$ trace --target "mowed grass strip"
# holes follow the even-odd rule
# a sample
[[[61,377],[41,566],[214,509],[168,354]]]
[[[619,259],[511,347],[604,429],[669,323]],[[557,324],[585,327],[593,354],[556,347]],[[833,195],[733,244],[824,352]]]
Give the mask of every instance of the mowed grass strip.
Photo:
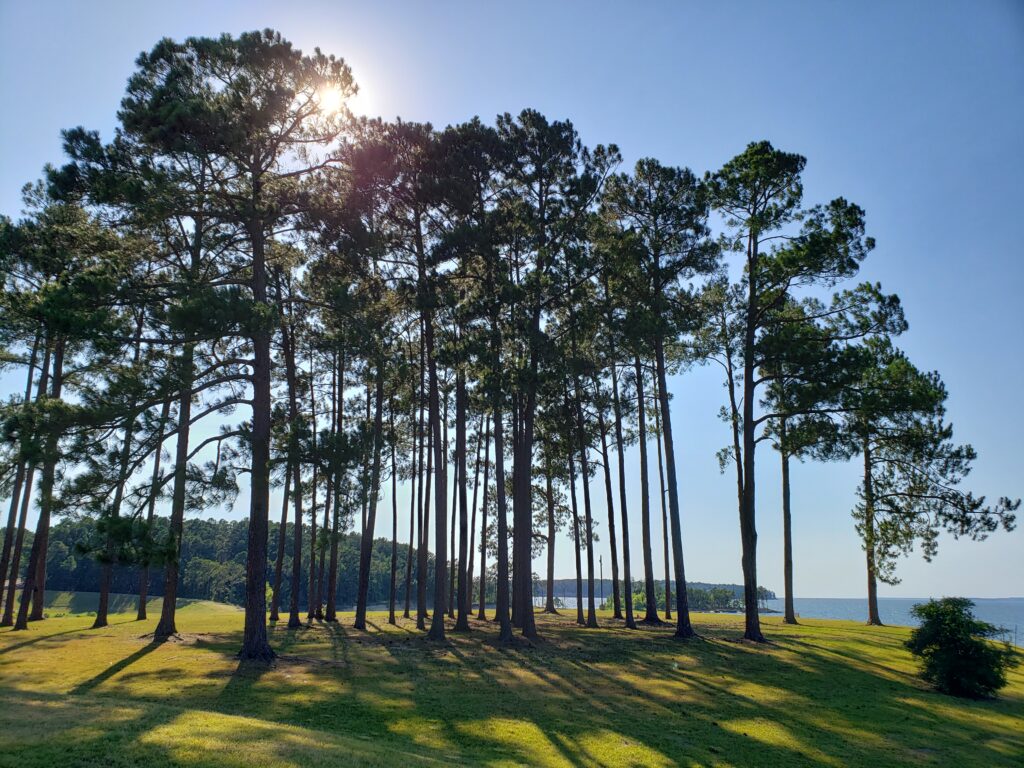
[[[336,625],[317,623],[295,630],[273,626],[270,639],[281,658],[270,668],[239,664],[234,655],[241,642],[242,611],[222,604],[195,601],[179,608],[180,639],[160,645],[150,642],[159,607],[146,622],[135,622],[133,602],[106,629],[90,630],[91,616],[67,613],[31,625],[29,632],[0,631],[0,766],[102,765],[205,766],[460,765],[616,766],[828,766],[947,765],[1010,766],[1024,765],[1024,673],[1018,667],[997,700],[976,702],[953,699],[931,691],[917,678],[914,660],[902,646],[906,628],[872,628],[849,622],[809,620],[793,628],[767,617],[765,646],[740,641],[740,616],[695,614],[700,639],[684,643],[672,639],[670,627],[630,631],[604,614],[600,631],[581,629],[567,616],[538,616],[543,642],[499,648],[493,623],[473,621],[471,633],[451,633],[446,644],[431,644],[407,620],[391,627],[383,614],[370,614],[368,632],[355,632],[348,614]]]

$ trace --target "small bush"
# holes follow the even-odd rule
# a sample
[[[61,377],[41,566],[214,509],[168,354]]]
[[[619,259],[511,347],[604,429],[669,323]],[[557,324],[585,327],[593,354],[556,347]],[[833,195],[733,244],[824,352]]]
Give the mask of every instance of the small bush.
[[[974,603],[966,598],[945,598],[914,606],[911,611],[921,622],[921,626],[913,630],[905,646],[923,661],[922,677],[942,692],[967,698],[981,698],[993,695],[995,691],[1006,685],[1006,671],[1017,662],[1014,652],[1007,643],[999,645],[989,641],[999,631],[995,626],[975,619],[972,610]]]

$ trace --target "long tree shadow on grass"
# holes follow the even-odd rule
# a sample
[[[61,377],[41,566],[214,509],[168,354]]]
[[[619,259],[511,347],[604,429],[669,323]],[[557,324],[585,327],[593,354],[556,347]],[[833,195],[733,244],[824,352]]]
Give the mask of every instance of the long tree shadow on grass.
[[[99,674],[81,683],[73,688],[70,693],[74,695],[80,695],[91,691],[102,683],[123,671],[137,661],[151,653],[160,647],[162,643],[153,641],[121,660],[111,665]]]

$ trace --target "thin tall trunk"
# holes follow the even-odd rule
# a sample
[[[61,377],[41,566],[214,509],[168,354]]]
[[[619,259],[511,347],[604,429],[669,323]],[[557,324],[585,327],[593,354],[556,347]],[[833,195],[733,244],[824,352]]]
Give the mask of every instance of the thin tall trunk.
[[[423,513],[421,520],[418,545],[417,582],[417,627],[422,630],[426,630],[427,605],[428,557],[428,549],[431,509],[432,505],[431,492],[434,470],[434,438],[432,430],[427,429],[426,454],[426,468]]]
[[[470,527],[470,538],[468,550],[467,583],[465,604],[467,613],[471,613],[474,593],[474,570],[476,538],[475,540],[479,478],[481,455],[481,450],[486,439],[485,430],[485,415],[481,414],[479,427],[477,432],[476,453],[473,487],[472,512]],[[489,431],[489,421],[488,419],[486,431]]]
[[[321,544],[319,548],[318,559],[316,597],[315,603],[316,607],[315,618],[319,620],[324,620],[323,600],[324,594],[325,562],[328,556],[328,542],[326,538],[330,521],[330,513],[332,501],[333,481],[329,473],[325,484],[326,488],[325,493],[324,513],[321,526]]]
[[[27,568],[25,584],[13,630],[26,630],[29,619],[41,621],[45,596],[46,557],[47,552],[50,520],[53,503],[53,489],[55,482],[58,457],[59,436],[55,431],[47,435],[40,482],[39,517]],[[55,345],[49,398],[55,401],[61,400],[65,343],[63,339],[58,339]],[[32,604],[32,617],[28,616],[30,603]]]
[[[455,627],[455,631],[468,631],[470,606],[468,591],[469,573],[468,569],[469,547],[469,521],[467,475],[467,439],[466,435],[467,401],[465,375],[461,368],[457,372],[456,389],[456,470],[458,474],[459,528],[458,589],[458,615]]]
[[[333,479],[334,487],[331,536],[330,548],[331,546],[326,602],[325,621],[333,623],[337,621],[336,612],[336,598],[338,574],[339,537],[341,510],[341,468],[339,464],[335,470]],[[338,372],[338,387],[335,393],[335,425],[334,430],[337,435],[342,435],[344,431],[345,377],[345,356],[343,352],[340,357]]]
[[[742,432],[743,494],[740,516],[745,612],[745,638],[757,642],[765,642],[760,626],[757,596],[757,555],[755,470],[756,426],[754,417],[756,364],[755,353],[755,344],[758,319],[760,312],[757,283],[758,241],[756,234],[750,233],[748,241],[748,289],[743,352],[743,393]]]
[[[426,376],[425,331],[424,324],[421,317],[420,330],[420,395],[421,399],[420,420],[421,436],[425,436],[426,448],[425,453],[426,471],[420,487],[418,539],[417,544],[417,629],[426,630],[426,599],[428,556],[428,537],[431,500],[430,500],[433,464],[433,431],[427,428],[426,417]],[[421,452],[420,466],[424,466],[424,456]]]
[[[302,466],[298,454],[298,447],[293,433],[289,443],[290,464],[293,475],[292,490],[294,509],[292,568],[289,601],[289,613],[288,628],[293,629],[302,626],[299,614],[302,568],[302,531],[304,518],[303,509]],[[282,337],[282,345],[285,361],[289,406],[289,420],[294,428],[298,427],[299,415],[297,370],[293,335],[289,322],[283,321],[281,329]]]
[[[446,606],[447,613],[450,618],[455,618],[455,596],[457,564],[455,562],[456,531],[458,508],[458,490],[460,479],[457,461],[454,469],[453,486],[449,534],[449,552],[451,556],[448,571],[448,598]],[[446,447],[448,443],[446,434],[445,439]],[[448,455],[447,447],[444,454]]]
[[[114,494],[109,510],[108,526],[112,521],[119,519],[121,506],[128,477],[128,471],[134,437],[134,432],[137,418],[136,407],[133,402],[132,411],[126,420]],[[112,530],[108,528],[106,536],[105,558],[102,564],[99,597],[96,615],[92,629],[108,626],[109,599],[116,544]],[[141,340],[144,324],[144,313],[140,313],[137,322],[132,364],[137,369],[141,358],[142,344]]]
[[[480,588],[478,619],[482,621],[486,621],[486,576],[487,528],[489,485],[489,476],[490,462],[489,458],[490,442],[490,431],[492,414],[488,414],[487,433],[485,440],[484,474],[483,483],[482,506],[481,538],[480,553]]]
[[[373,431],[373,444],[372,465],[369,495],[367,506],[366,524],[362,533],[360,544],[360,560],[355,625],[356,629],[365,630],[369,583],[375,525],[379,494],[383,429],[384,365],[383,359],[376,362],[375,381]]]
[[[868,620],[868,625],[882,626],[878,609],[876,557],[875,548],[875,503],[873,483],[871,446],[869,438],[864,437],[863,444],[864,478],[863,482],[865,509],[864,532],[867,568]]]
[[[595,597],[595,580],[593,532],[593,522],[589,483],[590,476],[588,455],[589,451],[587,443],[582,404],[582,389],[576,376],[575,391],[576,396],[575,401],[583,492],[587,557],[587,615],[586,626],[590,628],[597,628]]]
[[[793,562],[790,487],[789,454],[787,447],[787,420],[784,416],[779,421],[780,432],[779,437],[779,444],[781,461],[784,552],[784,623],[797,625],[795,613],[793,586]]]
[[[581,544],[576,485],[575,464],[574,460],[570,454],[568,461],[571,508],[573,520],[573,532],[575,556],[576,582],[576,602],[577,624],[582,626],[586,624],[583,610],[582,581]]]
[[[412,567],[414,551],[414,541],[416,541],[416,524],[417,496],[422,494],[422,482],[420,465],[417,460],[422,451],[421,444],[421,434],[418,429],[417,422],[417,400],[414,389],[412,400],[413,406],[411,421],[413,432],[410,480],[411,485],[410,494],[410,506],[409,543],[407,551],[403,616],[406,620],[410,617],[412,576]]]
[[[555,518],[555,503],[553,487],[552,471],[550,460],[546,458],[545,465],[545,478],[547,501],[547,543],[546,596],[544,613],[557,614],[557,610],[554,603],[554,573],[556,529]]]
[[[504,456],[504,426],[500,390],[493,397],[493,411],[495,458],[495,475],[498,524],[496,606],[497,619],[499,623],[499,642],[507,643],[513,640],[512,626],[510,616],[508,532],[507,521],[507,503],[505,487]],[[494,360],[500,361],[496,354]],[[484,566],[483,561],[481,565],[482,571]]]
[[[617,367],[612,366],[613,401],[615,424],[615,434],[618,470],[620,511],[622,526],[623,552],[623,566],[625,618],[626,627],[632,629],[636,628],[633,612],[633,595],[631,579],[631,563],[629,529],[624,454],[624,444],[622,428],[622,411],[618,385]]]
[[[396,440],[394,421],[395,407],[393,395],[390,400],[389,417],[391,444],[391,472],[392,520],[392,540],[389,587],[389,624],[396,625],[396,598],[397,554],[398,550],[397,533],[398,513],[397,490],[397,473]]]
[[[662,622],[658,614],[654,578],[650,516],[650,505],[648,485],[648,469],[646,415],[644,387],[644,375],[639,355],[635,355],[634,362],[636,385],[640,463],[641,515],[645,586],[646,611],[643,624],[661,624]]]
[[[683,555],[679,500],[670,409],[667,388],[665,359],[662,341],[659,336],[655,344],[658,391],[661,414],[662,435],[664,443],[670,518],[672,530],[672,546],[675,571],[676,607],[677,611],[675,636],[679,638],[689,638],[695,634],[690,621]]]
[[[16,597],[17,580],[20,569],[25,530],[27,523],[27,515],[32,495],[35,468],[35,464],[29,464],[24,484],[19,515],[10,566],[7,591],[2,620],[0,620],[0,626],[12,626],[14,617],[14,605]],[[37,402],[43,399],[47,394],[52,348],[48,334],[44,343],[44,357],[37,386],[36,397]]]
[[[435,350],[433,320],[429,315],[425,317],[426,349],[428,367],[428,406],[432,437],[434,441],[434,461],[437,468],[435,482],[435,581],[433,615],[428,637],[434,641],[443,641],[445,637],[444,615],[446,594],[445,590],[447,559],[447,519],[445,513],[447,496],[444,448],[441,438],[441,425],[438,381]]]
[[[154,464],[150,487],[146,523],[147,538],[151,536],[154,522],[156,501],[160,483],[160,473],[163,445],[163,434],[169,417],[171,400],[167,399],[162,405],[161,414],[158,424],[158,433],[160,437],[157,442],[154,458]],[[150,574],[149,560],[147,556],[142,568],[140,576],[137,614],[136,621],[147,620],[147,603]]]
[[[602,459],[604,472],[606,503],[608,514],[609,538],[613,587],[613,618],[622,619],[622,614],[617,545],[613,491],[608,446],[608,432],[603,410],[597,408],[598,424],[601,440]]]
[[[671,565],[669,557],[669,526],[667,509],[662,444],[661,440],[662,432],[660,422],[660,407],[654,408],[658,467],[660,499],[660,505],[662,517],[663,545],[663,559],[665,574],[665,588],[666,604],[665,617],[667,621],[671,621],[672,617],[671,600],[672,593],[670,569]]]
[[[180,556],[186,496],[186,474],[188,455],[194,373],[194,345],[186,343],[180,362],[180,384],[178,408],[178,422],[176,436],[176,451],[169,534],[169,556],[164,566],[164,591],[160,619],[154,633],[154,641],[163,641],[176,634],[176,599],[180,567]]]
[[[309,565],[307,595],[307,621],[312,621],[316,615],[319,596],[316,592],[316,574],[318,543],[317,513],[318,463],[316,453],[317,428],[316,413],[316,396],[314,382],[313,368],[311,362],[309,388],[311,412],[311,429],[313,453],[311,487]]]
[[[287,516],[290,490],[292,478],[290,463],[286,462],[281,515],[279,530],[275,568],[275,574],[269,620],[275,622],[279,620],[280,593],[283,575],[283,565],[285,553]]]
[[[11,553],[16,535],[15,527],[22,488],[24,483],[27,463],[24,457],[19,457],[12,486],[8,519],[5,531],[2,554],[0,558],[0,605],[2,605]],[[41,337],[41,332],[37,331],[32,347],[27,369],[27,378],[23,402],[26,406],[31,401],[32,387]]]

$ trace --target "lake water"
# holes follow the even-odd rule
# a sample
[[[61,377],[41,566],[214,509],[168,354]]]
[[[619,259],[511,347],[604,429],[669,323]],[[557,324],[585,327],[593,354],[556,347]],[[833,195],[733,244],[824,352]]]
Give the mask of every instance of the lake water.
[[[1024,646],[1024,598],[998,598],[994,599],[972,598],[975,602],[974,613],[978,619],[999,627],[1003,633],[1003,638],[1018,646]],[[867,598],[794,598],[794,606],[798,617],[848,620],[860,622],[867,622]],[[916,603],[926,602],[928,598],[888,598],[882,597],[878,599],[880,619],[884,624],[900,626],[914,626],[919,623],[911,613],[911,609]],[[781,614],[784,608],[783,599],[767,600],[768,609]],[[565,607],[574,611],[576,604],[575,597],[559,597]],[[540,606],[544,605],[543,598],[535,598],[535,602]]]
[[[975,601],[974,613],[977,618],[1001,628],[1006,635],[1006,639],[1019,645],[1024,643],[1024,598],[1001,598],[993,599],[971,598]],[[867,598],[794,598],[794,607],[797,614],[808,618],[842,619],[856,621],[867,621]],[[918,603],[927,602],[926,598],[882,598],[878,599],[880,619],[884,624],[904,626],[915,626],[919,623],[911,613],[911,608]],[[767,600],[768,608],[782,613],[784,607],[783,599]]]

